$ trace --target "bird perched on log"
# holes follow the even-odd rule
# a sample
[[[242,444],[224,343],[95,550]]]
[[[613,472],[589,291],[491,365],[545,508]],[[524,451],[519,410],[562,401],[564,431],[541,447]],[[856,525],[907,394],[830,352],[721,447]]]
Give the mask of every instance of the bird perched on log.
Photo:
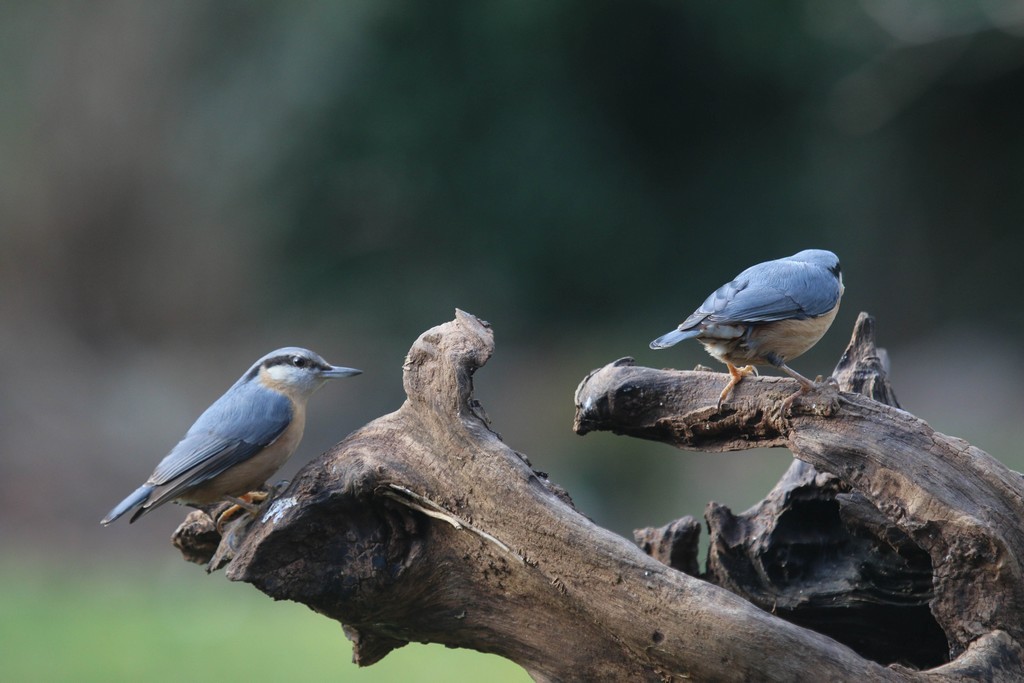
[[[157,466],[146,482],[115,507],[100,523],[106,526],[130,510],[137,508],[130,521],[169,501],[196,506],[227,500],[250,507],[257,494],[247,499],[249,492],[262,486],[294,453],[303,435],[306,403],[309,397],[329,379],[361,374],[361,370],[330,365],[318,354],[303,348],[285,347],[263,356],[222,396],[201,415],[183,438]]]
[[[800,382],[802,393],[810,390],[815,384],[785,364],[804,353],[820,340],[835,318],[844,289],[839,259],[828,250],[808,249],[788,257],[753,265],[714,292],[676,329],[650,342],[651,349],[662,349],[687,339],[697,339],[713,357],[726,364],[731,377],[718,400],[719,407],[743,377],[756,372],[755,365],[774,365]]]

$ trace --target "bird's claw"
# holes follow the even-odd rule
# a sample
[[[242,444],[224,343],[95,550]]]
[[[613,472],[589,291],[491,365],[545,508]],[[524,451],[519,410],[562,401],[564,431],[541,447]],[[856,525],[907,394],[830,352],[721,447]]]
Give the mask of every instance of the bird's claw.
[[[810,384],[800,383],[800,388],[786,399],[781,406],[781,412],[783,416],[791,415],[794,402],[805,395],[814,392],[822,392],[826,394],[820,408],[816,402],[811,408],[823,415],[832,415],[839,406],[835,396],[839,390],[838,382],[832,375],[825,379],[819,375],[814,382]]]
[[[731,393],[735,386],[747,376],[752,374],[757,376],[758,372],[755,366],[749,365],[739,368],[729,364],[727,366],[730,376],[730,380],[722,391],[715,407],[720,410],[725,400]]]
[[[252,491],[238,497],[228,496],[224,498],[233,504],[218,515],[216,521],[216,528],[218,532],[222,534],[226,525],[233,518],[243,511],[248,513],[254,517],[259,513],[259,504],[265,502],[270,496],[269,492],[263,491]]]

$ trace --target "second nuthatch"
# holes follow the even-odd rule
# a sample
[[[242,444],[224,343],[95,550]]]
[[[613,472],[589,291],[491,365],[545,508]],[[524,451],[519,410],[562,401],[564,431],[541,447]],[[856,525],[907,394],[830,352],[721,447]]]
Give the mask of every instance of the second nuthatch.
[[[263,485],[294,453],[303,435],[307,399],[329,379],[358,375],[362,371],[351,368],[332,366],[316,353],[302,348],[286,347],[272,352],[259,359],[233,386],[201,415],[183,438],[157,466],[145,483],[115,507],[100,523],[107,525],[136,507],[130,522],[170,500],[189,505],[205,505],[243,495]]]
[[[727,365],[731,378],[719,397],[719,406],[743,377],[756,372],[754,365],[774,365],[800,382],[802,392],[811,389],[814,383],[785,364],[807,351],[825,334],[836,316],[844,289],[839,260],[834,253],[825,250],[809,249],[787,257],[758,264],[747,269],[713,293],[677,329],[650,342],[651,349],[666,348],[686,339],[697,339],[713,357]]]

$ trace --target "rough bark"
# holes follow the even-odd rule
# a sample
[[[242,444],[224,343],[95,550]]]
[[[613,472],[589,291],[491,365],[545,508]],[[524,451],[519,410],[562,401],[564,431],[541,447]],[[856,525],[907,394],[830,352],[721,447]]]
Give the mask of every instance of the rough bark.
[[[473,395],[472,377],[494,350],[490,326],[460,311],[453,321],[425,332],[411,348],[403,368],[407,400],[397,411],[367,424],[309,465],[255,519],[245,516],[227,525],[210,566],[226,566],[227,577],[252,583],[273,598],[296,600],[344,624],[359,664],[371,664],[408,641],[435,642],[499,654],[520,664],[537,680],[808,680],[971,680],[982,674],[994,680],[1013,680],[1022,671],[1019,565],[1021,532],[1010,524],[1019,518],[1021,478],[976,449],[933,432],[909,414],[856,395],[824,392],[794,403],[794,415],[782,416],[778,407],[796,383],[767,377],[744,379],[731,403],[715,410],[722,374],[646,370],[620,362],[591,374],[579,388],[578,430],[608,429],[703,450],[787,444],[796,456],[835,478],[833,502],[853,490],[864,494],[846,507],[894,549],[920,547],[916,563],[926,554],[934,572],[931,609],[958,656],[955,661],[925,673],[879,664],[840,642],[759,608],[755,590],[741,596],[671,567],[577,513],[567,495],[496,435]],[[666,534],[651,533],[645,543],[657,556],[696,574],[695,523],[682,520]],[[192,561],[211,559],[215,530],[205,513],[192,513],[176,534],[175,542]],[[920,575],[913,573],[911,593],[921,600]]]

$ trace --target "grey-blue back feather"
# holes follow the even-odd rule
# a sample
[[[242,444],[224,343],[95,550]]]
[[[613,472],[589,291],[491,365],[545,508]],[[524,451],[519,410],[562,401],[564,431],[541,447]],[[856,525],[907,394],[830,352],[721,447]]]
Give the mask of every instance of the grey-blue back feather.
[[[145,484],[137,489],[122,501],[101,520],[101,524],[106,525],[111,523],[123,515],[130,510],[146,502],[153,489],[151,485]]]
[[[266,388],[254,381],[236,385],[207,409],[190,429],[186,435],[158,465],[146,484],[162,487],[148,507],[153,507],[178,496],[183,492],[212,478],[255,455],[275,440],[290,424],[293,414],[292,403],[286,396]]]
[[[840,281],[831,268],[838,270],[838,261],[832,253],[819,250],[807,250],[791,257],[758,264],[743,271],[732,281],[724,285],[710,295],[699,308],[680,325],[681,329],[693,328],[704,322],[721,324],[765,322],[795,318],[807,318],[820,316],[833,309],[841,296]]]
[[[686,330],[676,329],[661,336],[650,343],[650,348],[655,349],[667,348],[676,344],[681,341],[695,337],[699,335],[700,331],[696,329]]]

